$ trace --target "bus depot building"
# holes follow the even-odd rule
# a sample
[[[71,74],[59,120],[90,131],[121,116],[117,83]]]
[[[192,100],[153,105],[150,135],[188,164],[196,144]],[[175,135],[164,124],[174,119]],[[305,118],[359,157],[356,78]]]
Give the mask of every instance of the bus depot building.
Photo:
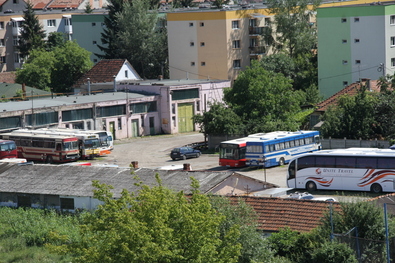
[[[75,95],[51,96],[43,98],[27,95],[25,101],[16,101],[4,102],[0,104],[0,132],[5,132],[19,128],[37,128],[55,126],[69,128],[83,129],[106,130],[111,132],[115,139],[160,134],[170,134],[195,131],[199,128],[193,122],[192,116],[209,110],[209,105],[215,101],[222,102],[224,88],[230,87],[230,80],[166,80],[160,79],[155,81],[145,80],[126,83],[104,83],[99,86],[89,87],[89,92],[84,91],[84,86],[75,91]]]

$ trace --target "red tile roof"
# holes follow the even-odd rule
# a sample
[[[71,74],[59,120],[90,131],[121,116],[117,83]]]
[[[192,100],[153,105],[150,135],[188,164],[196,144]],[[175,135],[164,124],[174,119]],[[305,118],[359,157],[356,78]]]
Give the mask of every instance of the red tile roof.
[[[323,201],[302,200],[298,199],[272,198],[254,197],[231,197],[232,202],[236,202],[240,198],[253,207],[258,216],[258,229],[269,232],[275,232],[285,227],[288,227],[292,230],[300,232],[308,232],[320,225],[320,221],[324,214],[329,211],[332,204],[336,210],[340,210],[340,204]]]
[[[16,77],[15,72],[1,72],[0,75],[0,83],[15,83],[15,79]]]
[[[42,9],[46,7],[51,1],[52,0],[30,0],[31,4],[32,2],[33,8],[34,9]]]
[[[360,82],[357,83],[353,83],[336,93],[327,99],[317,104],[317,110],[315,111],[320,111],[325,112],[328,108],[328,107],[332,105],[336,105],[337,101],[341,95],[356,95],[361,86]],[[375,91],[376,92],[380,91],[380,87],[378,85],[378,81],[376,80],[372,80],[362,79],[362,84],[368,84],[371,91]]]
[[[55,0],[49,4],[48,7],[49,8],[78,8],[83,1],[84,0]]]
[[[113,82],[114,80],[114,76],[116,76],[119,72],[123,65],[127,60],[123,59],[105,59],[101,60],[96,64],[86,73],[74,84],[74,87],[79,87],[87,83],[87,78],[90,78],[90,83],[106,83]]]
[[[0,0],[0,6],[1,6],[6,2],[8,1],[6,0]]]

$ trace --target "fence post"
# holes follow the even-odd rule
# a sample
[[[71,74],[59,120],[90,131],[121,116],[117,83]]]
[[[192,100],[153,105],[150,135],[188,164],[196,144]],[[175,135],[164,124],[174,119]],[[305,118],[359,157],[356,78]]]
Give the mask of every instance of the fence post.
[[[344,137],[344,148],[347,148],[346,141],[347,141],[346,137]]]
[[[359,140],[360,142],[360,146],[358,147],[362,147],[362,140],[360,136]]]

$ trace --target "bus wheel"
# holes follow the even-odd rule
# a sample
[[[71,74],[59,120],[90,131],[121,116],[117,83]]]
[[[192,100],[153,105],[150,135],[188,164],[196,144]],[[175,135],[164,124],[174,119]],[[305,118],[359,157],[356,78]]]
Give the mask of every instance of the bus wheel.
[[[46,163],[50,163],[49,164],[53,163],[53,157],[51,156],[47,156],[46,159]]]
[[[382,192],[382,188],[380,184],[376,183],[372,185],[370,190],[372,191],[370,192],[376,193],[380,193]]]
[[[316,184],[312,181],[310,181],[306,183],[306,187],[305,187],[307,191],[312,192],[317,190]]]
[[[280,166],[282,166],[286,163],[285,162],[284,158],[280,158],[279,163]]]

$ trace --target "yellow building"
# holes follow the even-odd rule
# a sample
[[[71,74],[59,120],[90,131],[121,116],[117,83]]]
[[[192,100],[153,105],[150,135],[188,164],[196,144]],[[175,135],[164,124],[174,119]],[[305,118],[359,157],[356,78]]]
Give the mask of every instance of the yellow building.
[[[250,65],[251,59],[255,59],[263,55],[267,52],[266,47],[263,43],[261,33],[266,24],[271,17],[261,4],[262,8],[239,6],[236,8],[230,8],[219,10],[204,10],[198,9],[173,12],[167,14],[168,45],[169,51],[170,79],[228,79],[233,81],[241,71]]]

